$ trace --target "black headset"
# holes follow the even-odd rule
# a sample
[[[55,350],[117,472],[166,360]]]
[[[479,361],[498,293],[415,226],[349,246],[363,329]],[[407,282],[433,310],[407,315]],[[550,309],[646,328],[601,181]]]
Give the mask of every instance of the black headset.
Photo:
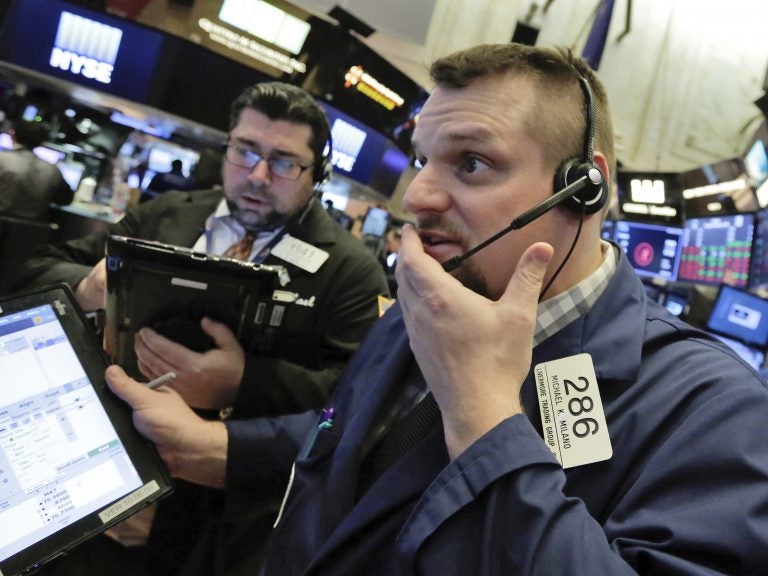
[[[586,113],[586,130],[584,140],[584,150],[582,158],[572,158],[564,161],[559,167],[555,175],[554,184],[554,192],[559,191],[584,176],[588,176],[586,186],[565,200],[562,204],[579,214],[594,214],[600,211],[607,201],[608,195],[608,187],[602,172],[593,162],[593,151],[596,132],[596,112],[591,87],[588,81],[583,75],[579,74],[579,84],[584,94]]]
[[[326,146],[327,148],[327,153],[320,157],[315,163],[313,168],[312,177],[316,189],[319,189],[324,184],[330,180],[333,172],[332,156],[333,150],[333,145],[331,132],[329,128]]]

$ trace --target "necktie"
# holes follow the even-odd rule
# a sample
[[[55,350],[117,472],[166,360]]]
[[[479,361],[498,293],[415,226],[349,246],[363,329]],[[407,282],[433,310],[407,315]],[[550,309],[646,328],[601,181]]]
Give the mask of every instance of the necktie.
[[[255,234],[250,231],[246,231],[245,235],[240,239],[232,244],[223,254],[224,257],[229,258],[243,260],[248,260],[250,255],[255,238]]]

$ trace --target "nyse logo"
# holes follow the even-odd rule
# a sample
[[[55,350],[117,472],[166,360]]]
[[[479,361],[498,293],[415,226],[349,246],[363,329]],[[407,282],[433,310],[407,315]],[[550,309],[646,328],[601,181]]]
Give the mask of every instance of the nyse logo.
[[[49,63],[53,67],[106,84],[111,82],[115,62],[123,34],[122,30],[64,11],[61,16]]]
[[[332,156],[331,161],[334,166],[346,172],[351,172],[367,136],[366,132],[348,123],[341,119],[336,119],[332,127],[331,133],[333,144]]]

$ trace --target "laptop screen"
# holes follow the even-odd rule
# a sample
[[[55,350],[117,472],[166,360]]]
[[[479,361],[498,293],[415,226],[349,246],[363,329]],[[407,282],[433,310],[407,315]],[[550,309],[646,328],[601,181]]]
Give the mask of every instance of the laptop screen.
[[[0,574],[23,569],[52,557],[78,542],[96,526],[106,526],[131,506],[122,500],[128,496],[138,502],[164,489],[156,482],[143,480],[136,453],[127,446],[107,410],[114,410],[96,389],[104,388],[103,371],[105,365],[81,360],[84,350],[81,343],[73,343],[62,321],[70,323],[76,314],[66,302],[58,300],[8,312],[5,303],[0,302],[0,447]],[[94,374],[101,374],[101,381],[95,381]],[[96,358],[101,353],[95,348]]]

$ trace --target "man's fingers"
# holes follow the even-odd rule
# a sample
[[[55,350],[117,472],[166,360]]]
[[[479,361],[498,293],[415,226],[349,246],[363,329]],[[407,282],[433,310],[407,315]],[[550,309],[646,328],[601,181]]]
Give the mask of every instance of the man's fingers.
[[[204,317],[201,322],[201,326],[205,333],[209,335],[214,341],[217,347],[223,349],[239,346],[239,343],[234,334],[227,325],[213,320],[207,317]]]
[[[113,393],[126,402],[133,408],[136,409],[143,404],[151,402],[154,396],[157,392],[151,390],[144,385],[129,377],[121,367],[116,365],[110,365],[106,371],[106,380],[109,387]]]

